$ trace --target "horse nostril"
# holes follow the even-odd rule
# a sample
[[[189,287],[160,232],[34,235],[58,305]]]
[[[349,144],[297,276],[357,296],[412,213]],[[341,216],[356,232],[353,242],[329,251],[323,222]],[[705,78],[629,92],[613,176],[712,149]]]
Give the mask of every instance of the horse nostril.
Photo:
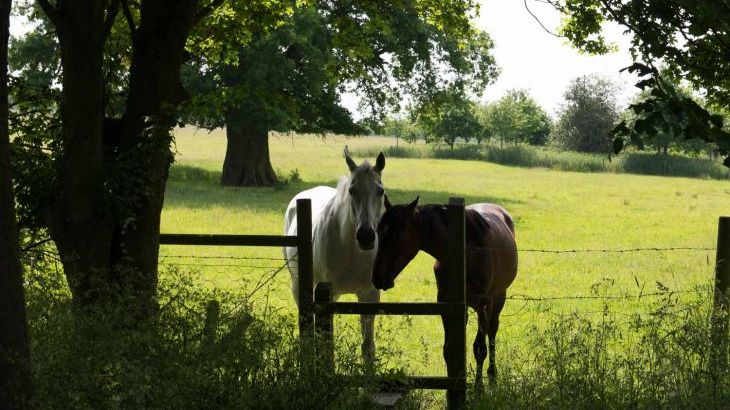
[[[373,244],[375,239],[375,233],[373,229],[358,229],[356,234],[356,238],[358,242],[362,245],[369,246]]]

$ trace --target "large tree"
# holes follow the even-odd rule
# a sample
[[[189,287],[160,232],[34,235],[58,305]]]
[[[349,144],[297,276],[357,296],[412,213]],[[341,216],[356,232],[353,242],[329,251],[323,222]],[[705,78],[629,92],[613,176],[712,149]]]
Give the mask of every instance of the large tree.
[[[443,142],[453,149],[456,140],[460,138],[465,142],[471,139],[481,139],[484,129],[475,116],[476,104],[467,97],[465,92],[462,88],[454,86],[442,91],[415,107],[411,114],[415,119],[418,126],[423,132],[424,139],[428,142]]]
[[[349,114],[340,104],[339,95],[344,90],[355,91],[363,98],[362,108],[377,124],[387,110],[398,106],[406,94],[414,101],[428,100],[453,83],[462,82],[480,90],[497,75],[494,60],[489,53],[492,43],[488,36],[474,28],[471,21],[477,11],[476,2],[451,0],[437,2],[421,0],[389,2],[358,0],[343,2],[314,1],[299,7],[284,25],[269,34],[253,33],[253,41],[237,48],[236,58],[203,59],[197,62],[198,74],[208,80],[210,92],[202,94],[211,108],[197,124],[227,126],[228,146],[222,176],[222,183],[237,185],[271,185],[275,177],[270,165],[267,136],[269,129],[288,130],[356,132]]]
[[[188,107],[186,119],[205,128],[225,127],[228,141],[221,179],[223,185],[264,186],[277,182],[268,153],[268,134],[270,130],[316,132],[330,131],[342,133],[354,133],[362,131],[354,123],[348,111],[340,106],[337,92],[338,82],[333,76],[330,67],[335,61],[331,37],[323,17],[312,7],[298,7],[285,23],[271,32],[253,32],[251,40],[244,45],[231,44],[238,49],[234,59],[228,60],[214,60],[202,55],[186,66],[184,81],[194,97]]]
[[[11,0],[0,0],[0,407],[17,409],[30,408],[30,372],[29,345],[25,312],[22,270],[19,255],[15,205],[10,165],[10,147],[8,121],[8,74],[7,69],[9,22]]]
[[[173,158],[170,148],[172,127],[176,122],[176,108],[186,97],[180,78],[181,67],[186,57],[185,48],[193,28],[220,6],[222,0],[143,0],[137,3],[126,0],[37,1],[45,16],[36,20],[47,21],[48,31],[55,35],[60,62],[60,78],[56,77],[43,95],[59,94],[56,99],[47,99],[34,110],[27,110],[18,123],[19,147],[32,152],[30,163],[39,167],[32,174],[32,184],[22,185],[24,198],[33,198],[30,206],[40,227],[47,228],[58,249],[74,300],[80,306],[103,304],[124,299],[133,315],[148,316],[155,312],[160,216],[168,170]],[[235,2],[238,18],[250,22],[260,9],[280,9],[277,2]],[[46,136],[48,140],[32,141],[33,133]],[[22,98],[24,87],[17,87]],[[35,144],[21,144],[29,139]]]
[[[559,117],[551,137],[551,141],[560,148],[582,152],[609,153],[611,146],[611,131],[619,116],[616,100],[616,87],[611,81],[594,75],[589,75],[576,78],[569,85],[564,95],[564,101],[559,110]]]
[[[538,145],[544,145],[550,132],[551,122],[549,116],[529,94],[526,90],[510,90],[498,100],[478,108],[479,120],[488,131],[488,135],[497,136],[500,140],[500,146],[506,141],[515,143],[522,142]]]
[[[730,108],[730,39],[730,3],[723,1],[646,0],[547,0],[566,15],[560,31],[576,46],[591,53],[605,53],[611,48],[602,35],[602,21],[613,21],[625,27],[632,36],[632,53],[636,61],[629,69],[644,78],[636,85],[643,89],[651,89],[648,98],[631,105],[631,109],[640,119],[632,123],[624,121],[616,127],[615,133],[618,137],[614,142],[614,149],[619,152],[624,145],[624,137],[639,146],[643,145],[642,136],[652,137],[657,134],[646,130],[660,129],[668,123],[674,124],[683,139],[699,139],[715,144],[725,159],[725,165],[730,166],[730,134],[723,130],[723,118],[709,112],[687,96],[680,93],[661,77],[659,67],[665,67],[674,77],[686,79],[695,89],[705,91],[709,103],[718,105],[724,110]]]

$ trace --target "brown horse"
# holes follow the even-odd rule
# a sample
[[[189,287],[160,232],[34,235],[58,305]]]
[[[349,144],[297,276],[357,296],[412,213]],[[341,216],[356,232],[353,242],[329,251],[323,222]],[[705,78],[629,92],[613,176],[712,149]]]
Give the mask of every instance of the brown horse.
[[[496,375],[495,360],[495,340],[499,325],[499,315],[505,303],[506,290],[514,280],[517,270],[517,253],[512,219],[505,209],[494,204],[482,203],[468,206],[465,211],[466,261],[466,303],[477,312],[478,320],[478,332],[472,346],[477,365],[477,382],[481,382],[484,359],[489,356],[488,375],[492,378]],[[378,289],[386,290],[393,287],[395,279],[421,249],[436,259],[434,268],[438,289],[438,301],[443,301],[446,289],[448,243],[446,209],[444,205],[431,205],[417,206],[418,197],[408,205],[391,205],[386,195],[385,200],[386,211],[379,222],[377,230],[379,243],[373,270],[373,285]],[[486,335],[489,339],[489,351],[485,342]]]

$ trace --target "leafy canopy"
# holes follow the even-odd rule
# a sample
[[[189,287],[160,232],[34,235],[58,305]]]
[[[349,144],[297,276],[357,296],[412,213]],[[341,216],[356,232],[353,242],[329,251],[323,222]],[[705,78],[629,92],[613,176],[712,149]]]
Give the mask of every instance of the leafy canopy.
[[[471,21],[479,10],[475,1],[442,1],[404,0],[391,2],[353,0],[340,2],[320,1],[286,3],[292,14],[270,32],[252,32],[247,41],[229,42],[219,49],[206,47],[189,69],[189,84],[201,83],[195,93],[208,105],[203,109],[194,108],[192,116],[194,121],[207,126],[220,126],[226,122],[225,114],[233,109],[257,114],[248,118],[265,128],[307,130],[331,130],[336,126],[352,128],[351,120],[339,101],[339,95],[345,91],[356,92],[362,99],[361,109],[375,124],[379,123],[388,111],[399,109],[406,96],[413,101],[425,101],[435,97],[440,91],[455,83],[478,91],[494,79],[498,71],[489,50],[494,46],[488,35],[475,29]],[[208,31],[204,38],[228,34]]]
[[[559,117],[554,131],[551,136],[553,144],[563,149],[585,152],[609,152],[611,145],[611,131],[619,115],[615,96],[616,88],[614,84],[608,80],[594,75],[577,77],[569,85],[564,96],[564,101],[559,110]]]
[[[498,138],[503,142],[522,142],[537,145],[544,145],[550,132],[551,121],[548,115],[530,95],[526,90],[510,90],[497,101],[479,107],[478,113],[479,121],[487,131],[486,135]]]
[[[726,156],[724,164],[730,167],[730,134],[723,130],[722,118],[707,111],[691,99],[678,93],[661,78],[657,66],[661,65],[675,77],[686,79],[694,89],[705,92],[709,103],[717,105],[724,109],[730,107],[730,21],[730,3],[726,1],[670,0],[547,0],[564,13],[565,17],[561,31],[576,47],[592,53],[603,53],[611,49],[601,33],[601,23],[610,20],[624,26],[633,36],[631,49],[635,62],[628,70],[636,73],[643,79],[636,85],[643,89],[651,88],[649,98],[630,107],[641,120],[636,122],[639,129],[626,122],[621,122],[615,129],[614,151],[618,152],[624,147],[624,137],[638,145],[643,135],[653,136],[647,128],[661,129],[665,122],[672,122],[686,139],[697,138],[716,144],[721,154]]]

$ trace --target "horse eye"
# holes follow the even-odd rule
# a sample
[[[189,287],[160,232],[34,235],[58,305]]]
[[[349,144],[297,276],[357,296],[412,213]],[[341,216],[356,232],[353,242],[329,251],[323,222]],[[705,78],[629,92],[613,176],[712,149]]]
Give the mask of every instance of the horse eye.
[[[384,194],[384,189],[382,187],[378,187],[377,192],[378,195],[381,196]]]
[[[350,196],[351,195],[355,195],[356,191],[354,186],[351,186],[348,191],[349,191]]]

